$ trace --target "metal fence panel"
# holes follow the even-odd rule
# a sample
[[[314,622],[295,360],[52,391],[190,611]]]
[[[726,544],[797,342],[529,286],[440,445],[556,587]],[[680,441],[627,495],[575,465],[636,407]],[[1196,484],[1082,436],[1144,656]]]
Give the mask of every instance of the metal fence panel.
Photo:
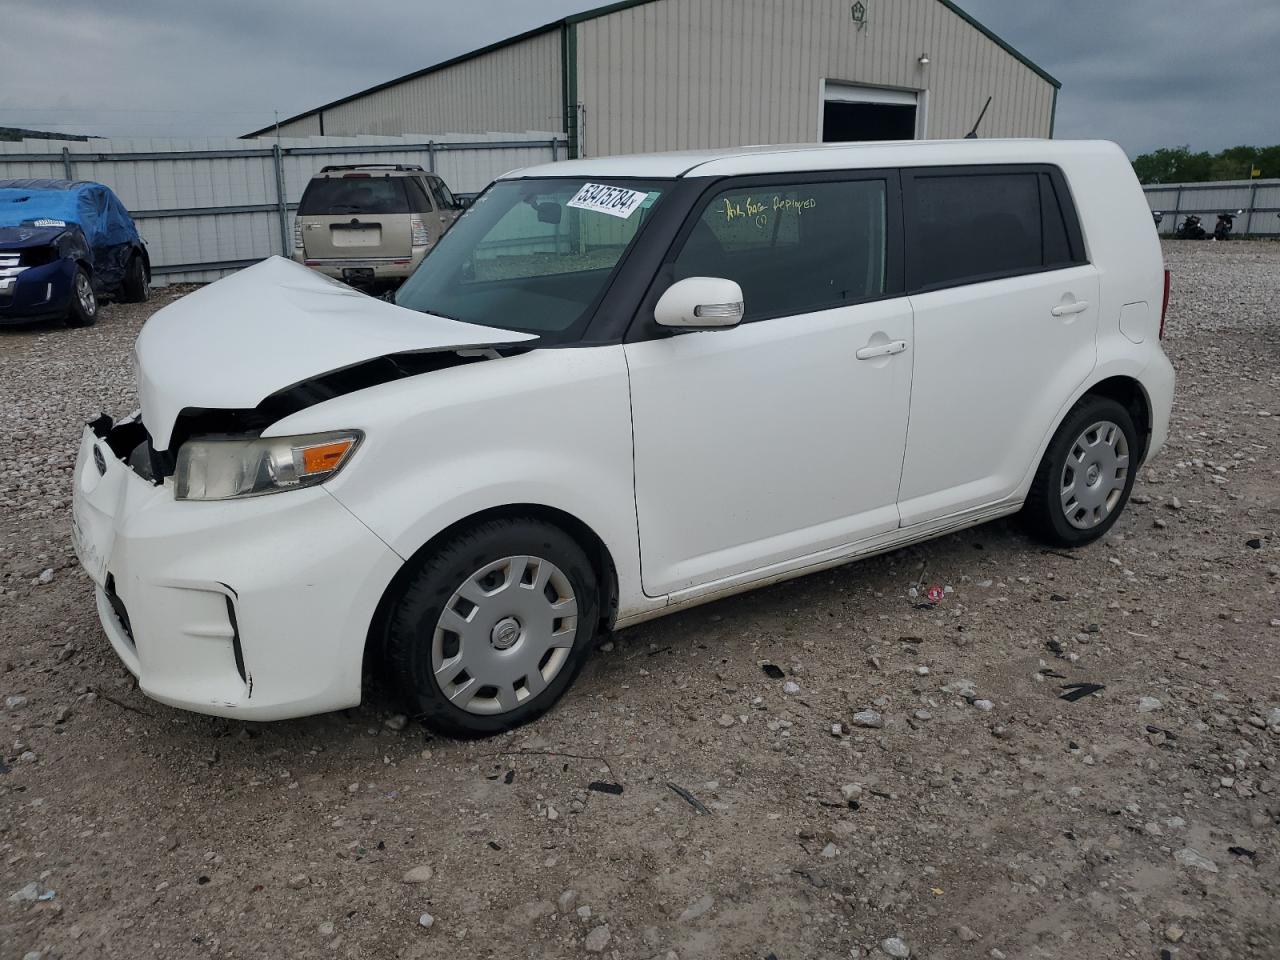
[[[1200,215],[1206,230],[1212,233],[1217,213],[1242,210],[1242,214],[1236,217],[1233,232],[1234,236],[1280,237],[1280,179],[1257,179],[1249,181],[1148,185],[1143,187],[1150,209],[1164,213],[1159,229],[1160,235],[1171,236],[1188,214]]]
[[[28,140],[0,144],[0,178],[66,178],[98,181],[111,187],[130,210],[148,247],[156,283],[212,280],[268,256],[287,252],[292,241],[292,214],[310,178],[326,164],[371,162],[418,164],[441,175],[455,193],[472,194],[511,169],[567,158],[565,134],[529,131],[517,133],[282,138],[110,139],[83,141]]]

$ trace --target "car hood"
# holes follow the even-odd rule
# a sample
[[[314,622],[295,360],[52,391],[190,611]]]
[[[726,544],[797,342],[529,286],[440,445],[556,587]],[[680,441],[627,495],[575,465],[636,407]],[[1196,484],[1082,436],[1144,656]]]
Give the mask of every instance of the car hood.
[[[251,410],[273,394],[315,377],[388,355],[482,348],[537,339],[533,335],[461,322],[404,308],[369,296],[278,255],[193,292],[154,314],[141,329],[134,350],[142,417],[156,451],[168,450],[178,416],[186,409]]]
[[[0,250],[22,249],[50,244],[69,229],[68,224],[53,226],[42,226],[24,225],[0,227]]]

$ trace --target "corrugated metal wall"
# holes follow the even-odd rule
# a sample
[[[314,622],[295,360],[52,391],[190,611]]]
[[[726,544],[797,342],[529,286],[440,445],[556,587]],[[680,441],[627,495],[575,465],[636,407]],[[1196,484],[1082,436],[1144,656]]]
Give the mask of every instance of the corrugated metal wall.
[[[67,172],[60,154],[65,146],[73,178],[98,181],[111,187],[134,216],[160,282],[214,280],[234,267],[200,267],[214,263],[240,264],[283,252],[273,139],[208,138],[183,140],[124,139],[79,141],[26,140],[16,143],[0,143],[0,178],[63,178]],[[474,193],[508,170],[554,160],[550,142],[558,143],[555,155],[563,159],[567,151],[562,133],[450,134],[403,137],[322,137],[281,139],[285,205],[291,212],[312,175],[327,163],[415,163],[430,169],[433,155],[421,145],[429,138],[443,147],[434,153],[434,168],[454,191]],[[233,212],[226,207],[257,207],[253,211]],[[292,212],[286,213],[287,230],[292,230]],[[23,159],[25,153],[42,159]]]
[[[279,133],[280,137],[308,137],[321,135],[319,114],[310,114],[290,122],[280,124]],[[274,136],[274,132],[269,135]]]
[[[1244,214],[1235,218],[1233,229],[1234,235],[1280,236],[1280,179],[1257,179],[1249,181],[1148,185],[1143,188],[1150,207],[1164,214],[1159,230],[1162,235],[1172,235],[1187,214],[1201,215],[1203,227],[1210,232],[1214,229],[1217,214],[1226,211],[1244,210]]]
[[[927,91],[927,137],[961,137],[971,128],[988,96],[995,97],[979,131],[983,137],[1050,135],[1054,91],[1051,84],[937,0],[874,0],[867,4],[867,25],[859,31],[846,0],[666,0],[625,9],[576,25],[578,94],[585,107],[583,145],[587,156],[778,142],[808,142],[820,139],[819,104],[824,80]],[[926,67],[917,62],[923,53],[932,60]]]
[[[560,32],[553,30],[450,67],[376,91],[323,111],[323,132],[327,135],[379,134],[398,135],[445,129],[462,132],[481,133],[497,130],[512,131],[562,129]],[[281,127],[282,135],[311,135],[321,133],[319,115],[314,113]]]

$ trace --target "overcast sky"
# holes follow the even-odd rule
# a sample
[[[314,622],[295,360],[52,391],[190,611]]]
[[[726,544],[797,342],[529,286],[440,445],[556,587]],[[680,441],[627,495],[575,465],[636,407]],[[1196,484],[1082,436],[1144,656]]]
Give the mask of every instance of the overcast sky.
[[[0,125],[110,136],[182,136],[237,135],[272,122],[274,109],[284,117],[597,4],[589,0],[429,0],[79,0],[4,0],[0,47]],[[1188,143],[1197,149],[1280,143],[1280,1],[1260,0],[959,0],[961,6],[1063,82],[1056,135],[1115,139],[1133,155],[1156,146]]]

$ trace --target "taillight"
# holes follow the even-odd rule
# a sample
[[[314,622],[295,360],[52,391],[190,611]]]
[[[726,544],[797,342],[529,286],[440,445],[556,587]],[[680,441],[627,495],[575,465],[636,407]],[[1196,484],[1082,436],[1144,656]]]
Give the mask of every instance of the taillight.
[[[294,245],[296,249],[301,250],[304,248],[303,234],[303,230],[301,222],[295,218],[294,227]]]
[[[429,238],[426,225],[424,219],[418,216],[411,216],[411,244],[414,246],[424,246],[428,244]]]
[[[1165,335],[1166,320],[1170,296],[1171,275],[1170,270],[1164,269],[1163,299],[1159,330],[1159,339],[1163,340]]]

